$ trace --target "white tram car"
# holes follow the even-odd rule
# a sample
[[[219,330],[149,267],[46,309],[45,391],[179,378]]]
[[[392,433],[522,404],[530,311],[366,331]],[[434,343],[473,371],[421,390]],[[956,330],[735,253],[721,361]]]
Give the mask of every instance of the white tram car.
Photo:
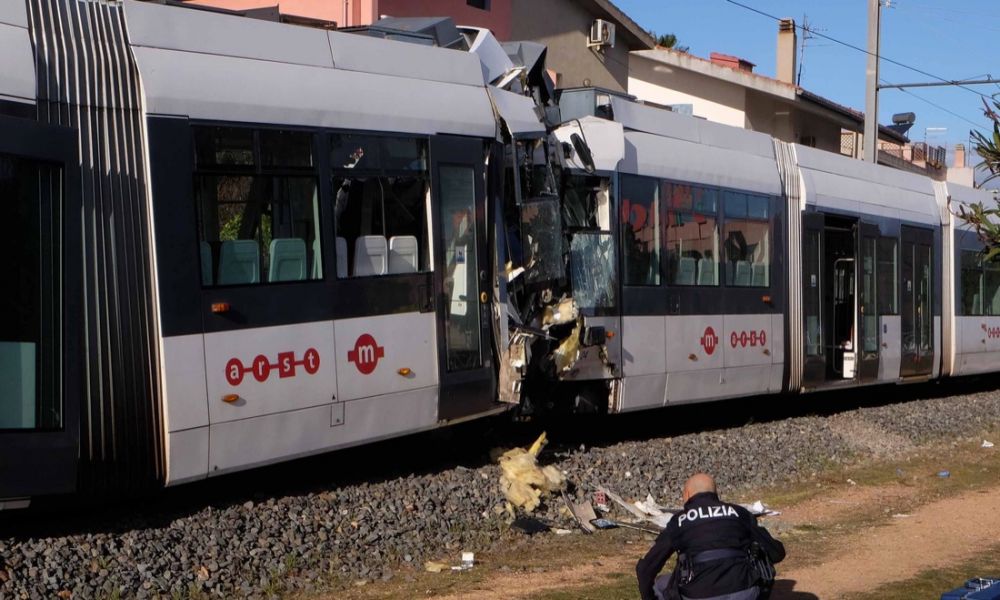
[[[465,51],[431,46],[421,35],[388,35],[420,43],[320,30],[134,1],[20,0],[0,3],[0,197],[14,219],[0,246],[15,277],[0,301],[0,508],[48,494],[108,492],[174,484],[432,428],[509,409],[567,400],[571,408],[612,413],[740,396],[910,381],[1000,370],[1000,268],[982,261],[981,244],[952,214],[952,204],[991,200],[988,195],[645,106],[599,90],[563,90],[557,104],[544,74],[544,48],[529,43],[503,48],[486,31],[461,30]]]

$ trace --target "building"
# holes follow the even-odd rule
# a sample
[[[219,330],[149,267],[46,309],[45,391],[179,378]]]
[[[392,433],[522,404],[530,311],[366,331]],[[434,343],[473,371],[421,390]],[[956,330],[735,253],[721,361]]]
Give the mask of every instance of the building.
[[[792,19],[783,19],[779,26],[776,78],[768,77],[754,72],[755,64],[738,57],[713,52],[707,60],[684,52],[661,48],[632,52],[628,92],[641,100],[670,107],[709,120],[765,133],[781,140],[857,157],[862,155],[861,143],[864,126],[864,114],[806,90],[796,84],[796,26]],[[937,148],[914,148],[902,133],[880,125],[880,163],[944,179],[944,169],[936,160]]]
[[[971,187],[977,187],[975,168],[967,164],[966,149],[964,144],[957,144],[954,150],[953,166],[948,168],[947,173],[947,182],[954,183]]]
[[[292,21],[303,19],[334,23],[341,28],[371,25],[382,16],[403,17],[449,16],[457,25],[487,28],[501,41],[526,40],[543,43],[548,47],[547,66],[555,76],[557,87],[595,86],[621,92],[628,88],[631,51],[652,49],[656,46],[652,35],[643,29],[609,0],[427,0],[255,0],[177,0],[184,5],[208,6],[237,11],[272,10],[280,19]],[[591,39],[594,33],[603,36],[597,41]]]

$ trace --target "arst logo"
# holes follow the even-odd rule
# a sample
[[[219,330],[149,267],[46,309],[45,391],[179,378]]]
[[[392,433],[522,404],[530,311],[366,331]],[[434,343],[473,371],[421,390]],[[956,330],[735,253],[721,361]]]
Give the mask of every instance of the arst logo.
[[[348,351],[348,361],[354,363],[359,372],[365,375],[371,374],[376,368],[380,359],[384,357],[384,348],[378,345],[377,341],[369,334],[365,333],[360,336],[356,341],[354,349]]]
[[[700,340],[700,343],[707,355],[711,356],[718,345],[718,337],[711,326],[705,328],[705,330]]]
[[[260,383],[266,382],[274,371],[281,378],[295,377],[297,373],[297,367],[302,367],[308,375],[313,375],[318,372],[320,364],[320,356],[318,351],[313,348],[308,348],[301,359],[296,359],[295,352],[281,352],[277,354],[277,361],[272,363],[266,355],[257,355],[250,365],[244,365],[240,359],[235,357],[229,360],[226,366],[226,378],[231,386],[239,386],[243,382],[245,375],[250,374]]]

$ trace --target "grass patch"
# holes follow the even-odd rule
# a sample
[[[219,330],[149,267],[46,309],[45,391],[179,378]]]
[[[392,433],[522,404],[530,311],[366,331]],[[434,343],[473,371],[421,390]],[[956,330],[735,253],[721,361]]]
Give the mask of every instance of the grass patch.
[[[909,580],[888,584],[866,593],[848,596],[849,600],[910,600],[914,598],[939,598],[941,594],[963,585],[967,579],[978,577],[1000,577],[1000,545],[984,546],[976,558],[957,564],[926,571]]]

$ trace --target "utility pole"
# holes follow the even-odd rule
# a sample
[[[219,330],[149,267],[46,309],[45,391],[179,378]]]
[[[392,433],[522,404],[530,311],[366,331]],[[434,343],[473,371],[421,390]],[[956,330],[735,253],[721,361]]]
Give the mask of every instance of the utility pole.
[[[868,41],[867,48],[868,52],[866,92],[866,103],[863,147],[865,160],[874,164],[877,163],[878,149],[878,84],[880,41],[880,24],[881,0],[868,0],[869,8],[868,31]]]

